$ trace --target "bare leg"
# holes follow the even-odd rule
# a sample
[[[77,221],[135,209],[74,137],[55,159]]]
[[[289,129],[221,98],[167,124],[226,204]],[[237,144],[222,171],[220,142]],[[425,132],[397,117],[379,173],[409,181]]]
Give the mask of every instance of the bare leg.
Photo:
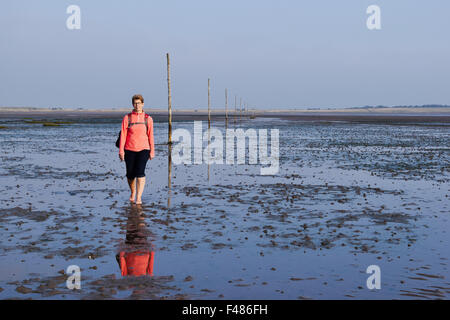
[[[145,177],[140,177],[142,178],[137,178],[137,184],[136,182],[137,188],[137,195],[136,204],[142,204],[142,199],[141,199],[145,184]]]
[[[136,178],[132,179],[127,178],[131,193],[130,199],[130,202],[134,202],[135,201],[136,191]]]

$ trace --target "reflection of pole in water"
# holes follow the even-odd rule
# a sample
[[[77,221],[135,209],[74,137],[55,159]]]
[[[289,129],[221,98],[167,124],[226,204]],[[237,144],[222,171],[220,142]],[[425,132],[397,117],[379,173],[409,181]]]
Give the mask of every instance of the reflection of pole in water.
[[[168,144],[168,202],[167,207],[170,208],[171,198],[171,180],[172,162],[172,145],[170,144]]]
[[[210,129],[208,129],[208,152],[207,156],[208,156],[207,162],[208,168],[208,182],[210,179],[210,165],[209,161],[210,157]]]
[[[210,139],[210,127],[211,123],[210,112],[210,104],[211,106],[210,99],[210,80],[208,77],[208,151],[207,149],[208,155],[208,160],[209,160],[209,155],[210,149],[209,151]],[[210,166],[209,161],[208,162],[208,182],[210,178]]]

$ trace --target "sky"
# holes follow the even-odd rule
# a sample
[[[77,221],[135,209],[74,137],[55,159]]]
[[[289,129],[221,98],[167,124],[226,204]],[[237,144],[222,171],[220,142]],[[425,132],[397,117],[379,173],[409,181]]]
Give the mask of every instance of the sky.
[[[228,106],[233,109],[236,99],[238,106],[241,99],[252,109],[329,108],[386,105],[450,104],[449,76],[450,72],[450,0],[307,0],[127,0],[85,0],[81,1],[49,0],[1,0],[0,5],[0,106],[23,107],[55,107],[96,109],[131,107],[131,96],[137,92],[144,96],[146,107],[167,108],[167,76],[166,53],[171,55],[172,108],[206,108],[208,104],[208,77],[211,82],[211,108],[225,108],[225,88],[228,88]],[[380,6],[381,30],[369,30],[366,23],[371,15],[366,12],[370,5]],[[70,4],[80,7],[80,29],[69,30],[66,23],[71,15],[66,12]]]

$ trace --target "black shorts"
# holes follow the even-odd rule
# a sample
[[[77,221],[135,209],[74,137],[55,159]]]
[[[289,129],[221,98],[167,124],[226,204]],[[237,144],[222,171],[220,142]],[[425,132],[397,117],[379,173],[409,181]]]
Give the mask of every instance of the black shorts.
[[[125,151],[126,174],[126,176],[130,179],[145,177],[145,168],[150,155],[150,150],[144,150],[137,152],[126,150]]]

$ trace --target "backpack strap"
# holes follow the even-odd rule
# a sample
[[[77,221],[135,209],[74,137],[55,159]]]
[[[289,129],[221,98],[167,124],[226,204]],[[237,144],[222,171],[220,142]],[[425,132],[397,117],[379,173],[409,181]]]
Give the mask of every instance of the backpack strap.
[[[130,128],[131,124],[131,113],[129,113],[128,116],[128,130]]]
[[[139,122],[131,123],[131,113],[129,113],[128,116],[128,130],[132,125],[139,124],[145,124],[146,128],[146,135],[148,131],[148,123],[149,115],[145,113],[144,114],[145,119],[144,122]]]
[[[146,134],[148,131],[148,118],[149,118],[148,114],[145,113],[145,120],[146,130]]]

